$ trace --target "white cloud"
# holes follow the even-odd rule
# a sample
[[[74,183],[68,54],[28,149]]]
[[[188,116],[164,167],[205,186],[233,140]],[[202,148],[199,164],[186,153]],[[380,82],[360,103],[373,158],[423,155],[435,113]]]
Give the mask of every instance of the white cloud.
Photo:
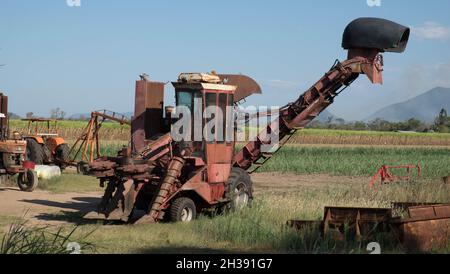
[[[422,39],[433,40],[445,40],[449,38],[450,38],[450,27],[447,27],[435,22],[429,21],[430,22],[425,22],[422,26],[418,27],[412,27],[412,30],[413,34]]]

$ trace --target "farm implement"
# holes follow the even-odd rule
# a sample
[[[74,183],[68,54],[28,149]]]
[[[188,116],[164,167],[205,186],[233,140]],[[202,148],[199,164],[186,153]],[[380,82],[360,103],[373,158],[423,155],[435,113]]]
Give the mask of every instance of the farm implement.
[[[81,134],[70,148],[68,152],[69,157],[66,162],[67,165],[76,166],[80,174],[81,173],[85,173],[89,163],[92,163],[96,159],[101,157],[100,148],[100,139],[99,134],[103,124],[107,121],[119,123],[121,125],[131,125],[131,120],[124,115],[113,112],[115,111],[102,110],[91,112],[91,117],[89,121]],[[77,161],[79,157],[81,161]]]
[[[335,101],[336,97],[355,81],[363,73],[374,84],[383,84],[383,52],[402,52],[406,49],[410,32],[409,28],[387,20],[374,18],[360,18],[350,23],[344,31],[342,46],[348,53],[348,59],[342,62],[336,61],[329,71],[295,101],[278,110],[273,121],[260,133],[235,154],[235,139],[230,137],[236,136],[235,113],[229,114],[227,109],[232,109],[249,96],[261,92],[259,85],[252,78],[242,75],[230,75],[191,73],[182,73],[173,85],[175,89],[176,109],[174,117],[171,108],[164,108],[164,83],[154,82],[147,77],[136,82],[136,94],[135,117],[132,122],[132,139],[131,146],[122,150],[117,157],[101,157],[89,165],[89,174],[99,178],[101,186],[107,187],[97,210],[86,215],[87,219],[117,220],[126,222],[151,223],[166,220],[187,222],[193,220],[199,212],[210,210],[239,210],[250,205],[253,198],[253,188],[250,175],[261,167],[300,129],[306,126]],[[223,114],[224,122],[215,115],[200,118],[200,139],[196,138],[197,126],[195,122],[183,126],[183,138],[175,138],[178,123],[184,119],[196,116],[197,110],[201,115],[209,110]],[[204,126],[211,126],[210,134],[201,134]]]
[[[370,188],[374,188],[378,180],[381,185],[398,181],[406,181],[411,182],[413,178],[413,170],[417,170],[417,178],[421,177],[422,169],[421,165],[420,164],[416,165],[393,166],[383,165],[373,177],[370,182],[369,185]],[[406,175],[404,176],[394,175],[393,170],[406,170]]]
[[[376,232],[387,232],[392,233],[407,250],[427,252],[448,247],[450,236],[450,204],[424,203],[393,203],[391,208],[353,208],[331,207],[326,207],[323,221],[306,221],[296,220],[288,221],[287,225],[300,230],[308,227],[312,228],[317,227],[321,230],[323,236],[332,235],[338,240],[344,240],[345,234],[351,233],[358,240],[363,240],[370,241]],[[406,218],[392,216],[394,210],[399,210],[408,212]]]

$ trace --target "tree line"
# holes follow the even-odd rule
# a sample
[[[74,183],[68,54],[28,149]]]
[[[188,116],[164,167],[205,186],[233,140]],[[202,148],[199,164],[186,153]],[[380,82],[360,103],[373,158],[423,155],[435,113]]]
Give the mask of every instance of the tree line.
[[[401,122],[391,122],[380,118],[367,122],[358,121],[354,122],[346,122],[342,119],[336,119],[334,120],[330,117],[327,122],[314,121],[310,124],[309,128],[325,129],[348,130],[367,131],[365,130],[376,131],[383,131],[387,132],[392,131],[403,131],[426,132],[431,132],[450,133],[450,118],[446,110],[442,109],[439,113],[434,122],[435,123],[426,123],[414,118]]]

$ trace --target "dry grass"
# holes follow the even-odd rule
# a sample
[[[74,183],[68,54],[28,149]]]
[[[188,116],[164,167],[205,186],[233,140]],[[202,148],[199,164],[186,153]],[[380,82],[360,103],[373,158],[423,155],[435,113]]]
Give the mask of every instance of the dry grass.
[[[347,145],[374,145],[407,146],[450,146],[450,134],[428,133],[407,133],[385,132],[361,131],[333,130],[311,129],[305,129],[297,132],[295,136],[291,139],[291,143],[296,144],[324,144]]]
[[[450,187],[437,180],[422,180],[411,183],[399,183],[386,185],[376,191],[368,190],[366,178],[361,178],[361,184],[355,182],[351,184],[339,183],[342,178],[338,177],[326,185],[301,185],[287,192],[274,185],[272,189],[257,190],[253,207],[242,212],[211,217],[204,215],[192,223],[133,225],[106,225],[83,221],[82,213],[74,214],[61,213],[54,216],[55,220],[69,222],[64,227],[66,231],[71,231],[77,223],[77,230],[72,237],[79,238],[93,231],[88,240],[101,253],[256,253],[366,253],[366,241],[380,241],[384,253],[403,253],[406,251],[389,235],[381,234],[360,243],[350,239],[343,243],[337,242],[330,238],[322,238],[316,229],[306,229],[299,232],[285,226],[287,220],[294,219],[319,220],[323,218],[323,207],[328,206],[384,207],[390,207],[391,202],[450,202]],[[81,183],[83,177],[74,178],[70,191]],[[0,221],[3,226],[14,219],[7,218],[5,222]]]
[[[82,226],[80,231],[85,232],[97,228],[96,232],[91,236],[100,253],[228,253],[241,252],[298,253],[365,253],[366,242],[360,243],[350,240],[344,243],[339,243],[330,238],[322,238],[316,230],[305,230],[298,232],[285,226],[286,220],[295,219],[320,220],[323,216],[323,207],[328,206],[384,207],[389,207],[392,201],[409,202],[419,201],[426,202],[450,202],[450,186],[442,184],[438,181],[424,180],[410,184],[402,183],[387,185],[377,191],[369,191],[366,184],[356,185],[335,185],[331,184],[327,187],[304,186],[288,193],[279,192],[275,190],[257,196],[253,207],[242,212],[212,217],[204,216],[192,223],[186,224],[157,224],[126,226],[106,226],[91,224]],[[385,253],[402,253],[406,251],[389,235],[375,235],[375,240],[380,242]]]

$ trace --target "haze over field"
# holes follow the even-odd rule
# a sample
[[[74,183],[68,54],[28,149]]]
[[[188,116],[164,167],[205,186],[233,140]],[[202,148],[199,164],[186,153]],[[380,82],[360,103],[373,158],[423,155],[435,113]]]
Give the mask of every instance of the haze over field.
[[[423,94],[404,102],[388,106],[378,111],[367,118],[368,121],[378,118],[393,122],[398,122],[405,121],[412,118],[415,118],[425,122],[432,123],[434,122],[440,110],[443,109],[450,111],[450,88],[435,88]]]

